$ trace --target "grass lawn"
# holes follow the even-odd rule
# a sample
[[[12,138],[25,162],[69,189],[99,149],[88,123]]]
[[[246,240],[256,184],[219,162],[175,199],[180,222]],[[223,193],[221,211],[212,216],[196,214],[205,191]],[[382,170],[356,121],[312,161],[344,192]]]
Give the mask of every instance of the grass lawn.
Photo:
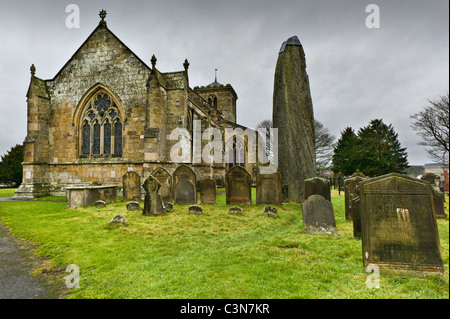
[[[449,262],[449,220],[438,220],[442,251],[445,267],[445,278],[437,276],[422,277],[381,275],[379,289],[368,289],[365,283],[367,276],[362,266],[361,241],[353,238],[352,223],[344,218],[344,192],[339,196],[334,190],[332,197],[339,236],[308,234],[304,231],[300,204],[286,204],[278,207],[278,219],[261,215],[264,205],[243,206],[244,212],[243,216],[229,215],[224,194],[218,197],[217,205],[202,205],[205,215],[188,215],[188,205],[175,205],[173,213],[156,217],[143,216],[140,211],[126,212],[125,202],[119,202],[100,209],[92,207],[87,208],[67,209],[65,203],[35,202],[0,202],[0,222],[11,229],[12,233],[38,246],[36,253],[48,259],[36,272],[55,273],[64,285],[65,267],[70,264],[76,264],[80,270],[80,288],[65,291],[68,298],[298,298],[449,298],[448,266]],[[109,219],[120,213],[128,218],[129,226],[108,226]],[[448,213],[448,195],[446,204]]]
[[[0,198],[3,197],[10,197],[14,196],[16,188],[0,188]]]

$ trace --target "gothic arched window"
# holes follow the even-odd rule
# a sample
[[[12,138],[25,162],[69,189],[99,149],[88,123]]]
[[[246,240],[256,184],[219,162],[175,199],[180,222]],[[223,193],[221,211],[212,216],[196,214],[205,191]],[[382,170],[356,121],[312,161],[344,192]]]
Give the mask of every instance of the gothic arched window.
[[[99,92],[94,95],[89,102],[81,118],[81,124],[80,128],[81,138],[81,152],[80,157],[117,156],[122,156],[122,121],[118,107],[112,98],[105,92]]]

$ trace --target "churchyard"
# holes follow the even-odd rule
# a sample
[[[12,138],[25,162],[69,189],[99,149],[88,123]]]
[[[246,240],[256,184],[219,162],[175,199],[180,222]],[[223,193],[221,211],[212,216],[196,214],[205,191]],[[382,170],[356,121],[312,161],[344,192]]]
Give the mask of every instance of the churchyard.
[[[34,272],[56,277],[62,295],[69,298],[311,298],[449,298],[448,264],[449,246],[448,219],[437,219],[445,276],[435,275],[428,276],[380,274],[379,288],[371,288],[365,283],[370,274],[364,271],[362,256],[362,240],[353,236],[353,222],[345,219],[345,197],[343,192],[331,191],[331,200],[335,217],[337,235],[309,233],[305,231],[301,204],[272,205],[279,211],[276,218],[262,214],[266,205],[256,205],[256,189],[252,188],[252,205],[239,205],[243,210],[242,214],[229,214],[229,208],[237,205],[226,205],[226,194],[219,195],[216,204],[201,204],[203,215],[189,214],[190,204],[174,204],[172,212],[159,216],[147,216],[142,213],[143,201],[140,210],[126,211],[126,201],[117,201],[102,208],[90,207],[67,208],[66,203],[30,201],[18,202],[0,200],[0,222],[9,228],[14,235],[37,246],[34,253],[46,259]],[[74,263],[80,270],[79,288],[68,289],[65,284],[66,267]],[[109,224],[110,220],[119,213],[127,219],[127,225]],[[10,196],[13,190],[0,190],[0,197]],[[448,195],[446,195],[446,214],[448,215]],[[226,190],[217,188],[219,194]]]

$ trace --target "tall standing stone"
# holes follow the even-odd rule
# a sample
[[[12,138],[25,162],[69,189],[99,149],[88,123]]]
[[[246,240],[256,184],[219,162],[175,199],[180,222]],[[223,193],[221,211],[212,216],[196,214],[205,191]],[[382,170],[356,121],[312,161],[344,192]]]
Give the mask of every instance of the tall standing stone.
[[[288,188],[285,200],[292,201],[301,201],[304,197],[304,180],[316,176],[315,159],[315,148],[313,108],[308,77],[306,70],[306,64],[305,55],[301,44],[297,36],[293,36],[283,43],[279,53],[275,73],[273,103],[273,126],[278,129],[278,162],[282,177],[283,186]]]

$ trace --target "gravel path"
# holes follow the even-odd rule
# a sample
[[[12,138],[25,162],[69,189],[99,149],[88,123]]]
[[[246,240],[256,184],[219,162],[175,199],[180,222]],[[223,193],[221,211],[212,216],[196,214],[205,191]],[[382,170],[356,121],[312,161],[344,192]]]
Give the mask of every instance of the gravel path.
[[[32,275],[33,268],[39,264],[39,259],[30,252],[33,247],[12,236],[4,226],[0,224],[0,299],[51,299],[58,298],[56,290],[56,285],[45,279]]]

